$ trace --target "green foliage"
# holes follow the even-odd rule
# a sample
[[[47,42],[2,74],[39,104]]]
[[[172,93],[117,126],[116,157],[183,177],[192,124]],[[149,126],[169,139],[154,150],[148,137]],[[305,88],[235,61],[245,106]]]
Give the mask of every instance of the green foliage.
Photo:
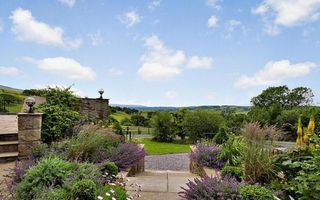
[[[82,200],[95,200],[96,198],[96,194],[97,188],[95,183],[91,180],[84,179],[79,181],[78,181],[73,184],[71,189],[72,197],[73,199]]]
[[[277,87],[270,87],[265,90],[259,95],[253,98],[252,98],[251,102],[253,106],[264,107],[269,107],[274,105],[278,105],[282,108],[290,108],[302,105],[306,105],[312,103],[313,99],[313,94],[311,89],[309,88],[301,87],[295,88],[291,90],[286,86],[279,86]]]
[[[234,109],[230,108],[228,108],[220,113],[224,117],[226,124],[227,131],[234,134],[239,134],[241,129],[247,120],[247,115],[243,113],[237,113],[235,107]]]
[[[179,136],[182,140],[185,139],[186,135],[183,126],[184,119],[188,111],[188,110],[184,108],[177,111],[172,113],[173,119],[173,123],[175,135]]]
[[[72,110],[62,106],[56,105],[44,104],[39,107],[40,111],[44,113],[43,117],[43,121],[41,131],[41,136],[42,140],[46,143],[50,143],[57,140],[62,140],[60,139],[64,138],[69,135],[71,130],[70,130],[74,125],[78,123],[80,116],[78,112]]]
[[[113,127],[112,128],[115,133],[119,135],[123,135],[124,134],[123,131],[122,127],[120,123],[116,121],[116,122],[113,123]]]
[[[217,144],[222,144],[228,140],[229,136],[229,135],[226,130],[225,128],[220,128],[219,132],[214,136],[213,141]]]
[[[240,136],[231,135],[227,141],[223,144],[220,146],[221,152],[219,156],[226,164],[226,165],[235,166],[240,166],[242,162],[241,155],[242,151],[243,152],[245,144],[243,138]]]
[[[103,200],[113,200],[114,197],[117,200],[127,200],[127,196],[126,192],[124,188],[117,185],[115,186],[105,185],[107,186],[105,186],[98,188],[98,190],[97,194],[103,198]],[[108,194],[110,195],[107,195]]]
[[[275,199],[271,190],[269,190],[266,188],[262,186],[256,185],[248,185],[240,187],[239,192],[240,190],[241,199],[244,200],[273,200]]]
[[[221,172],[221,176],[231,176],[235,177],[238,181],[241,181],[243,176],[243,169],[242,167],[234,166],[230,166],[226,165],[222,168]]]
[[[125,117],[126,118],[123,118],[120,122],[122,126],[131,126],[132,124],[131,120],[130,119]]]
[[[110,134],[107,135],[102,133],[97,129],[93,127],[89,127],[87,128],[82,130],[74,137],[69,140],[67,144],[68,148],[67,157],[69,160],[82,161],[98,162],[102,159],[101,154],[108,152],[110,148],[114,147],[118,145],[120,141]]]
[[[17,186],[16,191],[17,195],[17,199],[25,200],[34,199],[42,196],[49,188],[54,190],[58,188],[67,189],[69,184],[72,182],[83,179],[91,179],[97,181],[99,181],[100,170],[95,165],[87,163],[83,164],[77,163],[71,163],[61,159],[57,157],[48,157],[39,161],[38,163],[27,170],[21,182]]]
[[[32,199],[38,195],[42,193],[40,192],[49,187],[58,187],[62,186],[66,178],[74,171],[75,167],[74,165],[70,163],[60,159],[52,157],[54,158],[47,158],[43,160],[36,165],[32,167],[26,172],[22,181],[18,184],[16,189],[17,193],[18,199],[23,199],[27,200]]]
[[[70,194],[67,189],[61,188],[58,188],[51,190],[49,192],[42,194],[45,196],[43,197],[37,198],[40,200],[44,199],[49,200],[69,200],[71,199]]]
[[[152,125],[154,128],[154,135],[155,139],[163,142],[166,141],[172,141],[175,136],[173,128],[173,119],[171,114],[167,112],[158,112],[152,117],[151,122],[152,120]]]
[[[113,162],[106,162],[104,163],[103,163],[101,167],[101,171],[104,173],[107,173],[109,177],[110,176],[115,176],[117,175],[119,170],[115,163]]]
[[[131,121],[133,125],[138,126],[143,126],[145,123],[146,119],[140,112],[136,114],[133,114],[131,117]]]
[[[319,186],[320,184],[320,150],[318,149],[313,150],[309,148],[305,149],[302,148],[291,151],[277,155],[274,161],[278,174],[283,174],[279,181],[281,181],[280,188],[275,188],[285,190],[286,197],[292,196],[295,199],[318,199],[319,194],[320,190]]]
[[[205,133],[216,133],[218,132],[220,128],[224,127],[225,123],[223,118],[220,114],[213,112],[202,110],[195,110],[197,111],[190,112],[186,114],[183,124],[183,127],[190,140],[194,142],[200,139],[204,136]]]
[[[0,90],[0,112],[20,112],[21,110],[22,105],[24,100],[24,96],[17,94],[14,92],[9,91],[5,90],[1,89],[3,90]],[[21,105],[17,107],[19,108],[17,109],[11,109],[16,105]]]

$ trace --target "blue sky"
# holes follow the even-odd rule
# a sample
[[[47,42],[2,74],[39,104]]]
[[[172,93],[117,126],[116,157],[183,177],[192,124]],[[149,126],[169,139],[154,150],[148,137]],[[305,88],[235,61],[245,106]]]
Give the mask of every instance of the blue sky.
[[[76,93],[82,96],[97,97],[99,88],[104,88],[106,97],[111,98],[111,103],[149,105],[177,106],[230,104],[241,105],[249,105],[251,98],[267,87],[285,84],[290,87],[303,86],[310,87],[316,95],[315,104],[320,102],[319,74],[320,50],[320,0],[248,0],[244,1],[224,0],[81,0],[3,0],[0,4],[0,84],[18,88],[39,88],[47,86],[72,86]]]

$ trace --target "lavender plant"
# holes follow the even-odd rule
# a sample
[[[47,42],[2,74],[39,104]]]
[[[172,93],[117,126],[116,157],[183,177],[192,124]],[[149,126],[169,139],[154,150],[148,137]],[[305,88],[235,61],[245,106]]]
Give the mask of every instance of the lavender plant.
[[[219,157],[220,152],[221,152],[220,148],[215,144],[209,145],[207,145],[200,143],[198,144],[197,145],[195,151],[190,154],[190,158],[199,165],[202,166],[218,169],[219,169],[223,166],[223,162]]]
[[[228,199],[232,200],[240,198],[239,197],[238,193],[238,189],[241,184],[233,177],[231,177],[227,176],[223,178],[217,177],[211,177],[205,176],[207,177],[199,178],[195,178],[194,181],[190,181],[186,184],[187,188],[182,187],[183,192],[179,192],[179,196],[184,199],[191,200],[221,200]]]
[[[123,144],[121,144],[110,152],[110,155],[107,156],[107,161],[113,162],[117,165],[120,170],[125,170],[132,166],[135,163],[140,160],[145,156],[145,152],[144,149],[135,144],[125,143]]]

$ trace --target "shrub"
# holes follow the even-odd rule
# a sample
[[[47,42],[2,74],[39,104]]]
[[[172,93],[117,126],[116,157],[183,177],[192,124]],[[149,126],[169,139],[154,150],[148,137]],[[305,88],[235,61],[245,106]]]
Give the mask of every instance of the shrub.
[[[202,138],[203,138],[204,134],[207,133],[217,133],[224,125],[224,120],[222,116],[218,113],[217,113],[210,111],[201,110],[197,110],[192,112],[188,112],[185,117],[183,124],[183,128],[185,131],[190,140],[194,142]]]
[[[114,122],[113,124],[113,128],[112,128],[115,133],[119,135],[123,135],[123,130],[121,124],[118,122]]]
[[[99,182],[100,171],[95,165],[86,163],[84,164],[76,163],[72,163],[68,162],[56,157],[49,157],[41,160],[35,165],[28,169],[24,175],[22,180],[17,186],[16,191],[17,195],[17,199],[25,200],[33,199],[37,197],[46,191],[50,188],[54,189],[57,188],[63,188],[71,182],[83,179],[91,179]]]
[[[284,191],[284,195],[288,198],[290,196],[295,199],[317,199],[319,195],[320,191],[319,185],[320,185],[320,149],[313,150],[308,148],[306,149],[299,149],[287,152],[276,156],[274,160],[276,170],[280,176],[277,176],[280,178],[279,182],[281,183],[275,189]]]
[[[168,112],[158,112],[152,117],[151,122],[152,126],[154,127],[154,131],[153,133],[156,140],[165,142],[166,141],[171,141],[174,139],[175,135],[174,129],[173,126],[173,119],[170,113]]]
[[[191,160],[192,160],[198,164],[198,165],[213,168],[221,168],[222,164],[223,166],[222,160],[218,158],[219,154],[220,154],[220,150],[218,146],[214,144],[209,146],[205,145],[200,143],[200,144],[197,145],[195,151],[190,154]]]
[[[232,166],[227,166],[227,165],[223,167],[221,171],[221,176],[231,176],[235,177],[238,181],[242,181],[241,180],[243,176],[243,169],[242,167]]]
[[[97,192],[96,184],[91,180],[84,179],[79,181],[78,181],[73,184],[71,190],[72,195],[73,199],[82,200],[95,200],[96,198],[96,190]]]
[[[106,185],[98,189],[98,193],[97,191],[98,196],[102,197],[103,199],[104,200],[113,200],[113,198],[117,199],[118,200],[127,200],[127,195],[125,189],[122,187],[117,185],[115,186]]]
[[[122,126],[132,126],[132,123],[130,119],[126,117],[127,118],[122,119],[120,122]]]
[[[71,130],[73,126],[77,124],[80,118],[79,112],[80,104],[80,99],[74,95],[72,91],[71,92],[71,87],[65,88],[61,88],[57,87],[53,88],[49,87],[41,90],[40,89],[38,93],[45,97],[46,97],[46,103],[40,105],[37,109],[44,113],[41,133],[42,135],[42,140],[47,143],[51,143],[53,141],[59,140],[68,136],[72,134]],[[36,93],[36,91],[32,91]]]
[[[225,128],[220,128],[219,132],[214,136],[213,141],[217,144],[222,144],[228,140],[229,136]]]
[[[58,188],[54,189],[50,191],[43,194],[41,194],[45,196],[44,197],[40,197],[37,199],[41,200],[43,199],[50,200],[67,200],[71,199],[69,191],[63,188]]]
[[[40,111],[44,113],[41,131],[41,136],[42,140],[46,143],[50,143],[57,140],[64,138],[70,134],[70,129],[79,121],[80,117],[79,113],[70,109],[69,108],[57,105],[44,104],[39,107]]]
[[[39,194],[46,188],[51,187],[62,186],[65,179],[70,175],[74,168],[74,165],[58,158],[48,158],[41,160],[38,164],[31,167],[25,174],[21,182],[17,186],[17,195],[18,199],[25,199],[27,200],[32,199]]]
[[[184,199],[190,200],[217,199],[231,199],[233,200],[238,199],[238,190],[239,184],[234,177],[225,177],[221,179],[217,177],[211,177],[205,176],[207,177],[199,178],[195,178],[194,181],[190,181],[186,184],[188,188],[182,188],[183,192],[179,192],[179,196]]]
[[[114,145],[119,143],[119,141],[115,141],[111,138],[109,138],[105,135],[101,133],[95,128],[91,128],[87,127],[87,128],[80,131],[77,136],[76,136],[69,140],[67,144],[68,148],[67,157],[70,160],[82,161],[98,162],[103,160],[105,158],[103,157]]]
[[[142,148],[135,144],[124,143],[126,144],[121,144],[117,147],[111,151],[107,158],[107,161],[113,162],[118,166],[119,170],[125,170],[130,167],[137,162],[143,158],[144,158],[145,154],[145,152]]]
[[[248,185],[240,187],[239,191],[241,196],[241,199],[246,200],[273,200],[275,199],[273,195],[272,191],[262,186],[256,185]]]
[[[109,176],[113,176],[112,175],[116,176],[118,173],[118,169],[117,165],[113,162],[107,162],[103,163],[101,167],[101,171],[105,173],[108,173]]]
[[[237,166],[241,165],[242,161],[241,158],[241,154],[244,148],[245,144],[243,138],[239,136],[231,135],[227,141],[223,144],[220,146],[221,152],[219,156],[219,158],[223,160],[223,162],[227,165],[233,166]]]

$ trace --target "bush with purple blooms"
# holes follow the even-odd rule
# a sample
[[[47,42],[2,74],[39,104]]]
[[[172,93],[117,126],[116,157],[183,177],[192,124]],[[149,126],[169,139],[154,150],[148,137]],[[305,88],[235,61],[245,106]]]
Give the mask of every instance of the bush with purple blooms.
[[[199,178],[195,178],[194,181],[190,181],[186,184],[188,188],[182,188],[183,192],[179,192],[179,196],[184,199],[191,200],[201,200],[228,199],[232,200],[239,199],[239,196],[238,189],[241,184],[237,182],[237,180],[233,177],[229,177],[227,176],[223,178],[215,177],[211,177],[205,176],[207,177]]]
[[[119,170],[125,170],[132,166],[135,163],[145,157],[145,150],[136,144],[126,143],[122,143],[124,144],[121,144],[117,147],[113,149],[107,157],[107,161],[113,162],[118,166]]]
[[[190,156],[192,161],[193,161],[199,165],[204,167],[208,167],[216,169],[220,169],[223,165],[223,161],[219,158],[219,155],[221,151],[219,147],[215,144],[209,145],[207,145],[200,143],[196,145],[196,147],[195,151],[191,152]]]

